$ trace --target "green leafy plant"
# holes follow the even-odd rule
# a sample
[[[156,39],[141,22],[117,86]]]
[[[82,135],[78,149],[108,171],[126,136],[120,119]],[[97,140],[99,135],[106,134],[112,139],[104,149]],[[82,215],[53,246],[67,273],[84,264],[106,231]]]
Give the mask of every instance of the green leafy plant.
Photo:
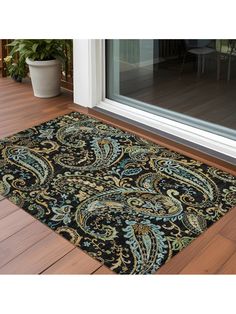
[[[23,59],[16,61],[14,60],[13,56],[10,55],[4,58],[4,63],[5,61],[7,71],[7,75],[11,76],[14,80],[18,82],[22,82],[22,79],[27,76],[28,70],[27,66],[24,60]]]
[[[65,55],[63,47],[64,47],[64,40],[43,39],[37,40],[17,39],[10,43],[9,46],[12,47],[10,54],[11,55],[15,55],[13,54],[19,53],[19,60],[26,60],[26,58],[28,58],[34,61],[45,61],[50,60],[59,59],[62,61],[66,60],[65,59]]]

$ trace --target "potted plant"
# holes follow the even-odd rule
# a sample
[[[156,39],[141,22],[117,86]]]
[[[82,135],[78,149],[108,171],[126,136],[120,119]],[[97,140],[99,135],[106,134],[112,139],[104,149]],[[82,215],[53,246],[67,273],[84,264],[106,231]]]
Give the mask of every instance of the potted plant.
[[[28,40],[22,39],[20,40],[15,40],[8,45],[12,47],[11,54],[19,53],[19,62],[26,61],[29,67],[30,75],[32,83],[34,94],[37,97],[43,98],[47,98],[56,96],[60,94],[61,68],[62,63],[65,59],[65,56],[63,48],[63,40],[54,40],[50,39],[46,40]]]

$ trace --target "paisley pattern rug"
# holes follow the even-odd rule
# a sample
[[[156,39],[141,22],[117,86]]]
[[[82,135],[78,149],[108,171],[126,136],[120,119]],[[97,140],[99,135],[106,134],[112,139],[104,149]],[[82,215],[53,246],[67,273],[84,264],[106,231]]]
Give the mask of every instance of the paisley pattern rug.
[[[190,243],[205,230],[224,215],[231,208],[236,205],[236,177],[170,150],[106,124],[88,116],[73,112],[6,138],[0,141],[0,194],[4,196],[98,260],[116,272],[122,274],[147,274],[156,272],[158,268]]]

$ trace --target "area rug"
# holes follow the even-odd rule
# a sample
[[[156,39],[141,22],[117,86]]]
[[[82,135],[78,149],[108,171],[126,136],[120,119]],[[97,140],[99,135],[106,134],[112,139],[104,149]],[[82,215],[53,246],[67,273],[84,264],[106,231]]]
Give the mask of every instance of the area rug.
[[[80,248],[116,272],[122,274],[147,274],[154,273],[167,261],[190,243],[236,204],[236,177],[230,174],[162,147],[144,139],[108,125],[88,116],[73,112],[6,138],[0,141],[0,193]]]

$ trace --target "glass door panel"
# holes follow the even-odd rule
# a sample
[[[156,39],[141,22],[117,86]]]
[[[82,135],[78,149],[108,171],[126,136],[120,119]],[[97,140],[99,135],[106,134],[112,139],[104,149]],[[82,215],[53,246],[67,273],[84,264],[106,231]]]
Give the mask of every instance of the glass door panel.
[[[145,40],[106,40],[106,97],[115,101],[122,103],[189,125],[236,140],[236,40],[191,40],[169,40],[147,39]]]

